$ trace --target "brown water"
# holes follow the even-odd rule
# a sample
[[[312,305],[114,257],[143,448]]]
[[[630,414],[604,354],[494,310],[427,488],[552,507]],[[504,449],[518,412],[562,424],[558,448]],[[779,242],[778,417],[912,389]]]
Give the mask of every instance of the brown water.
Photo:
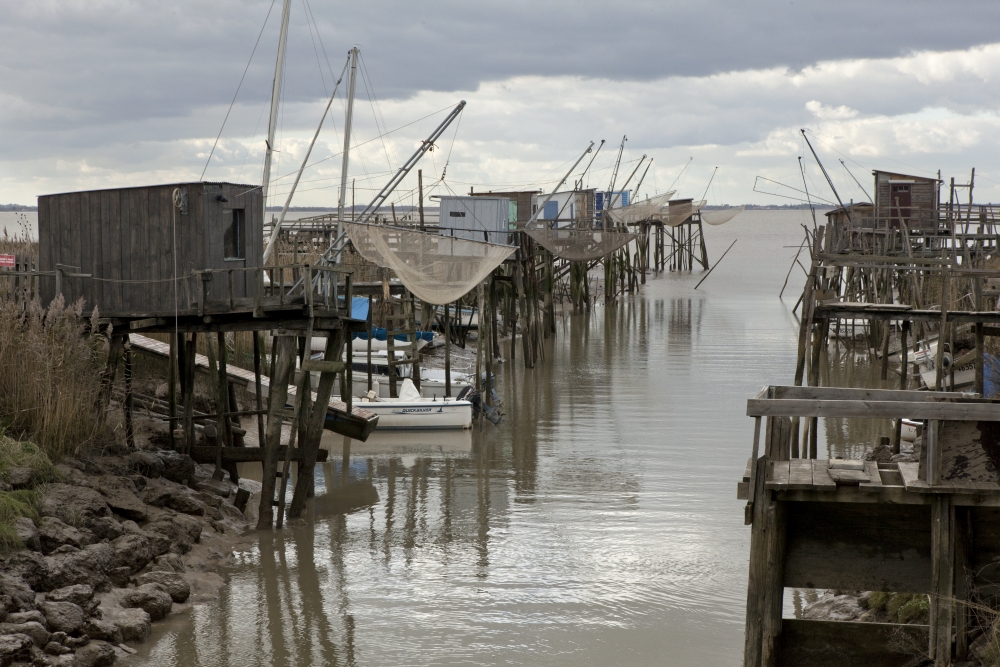
[[[610,308],[560,320],[544,366],[527,372],[519,365],[503,365],[498,375],[508,417],[501,427],[461,434],[398,436],[354,444],[345,486],[338,452],[317,473],[317,497],[310,524],[287,529],[240,555],[220,600],[162,622],[130,664],[252,667],[260,665],[738,665],[741,660],[749,536],[735,489],[750,451],[753,421],[745,416],[745,399],[765,384],[790,383],[794,370],[797,324],[790,311],[804,284],[801,270],[793,275],[783,303],[777,297],[808,215],[798,212],[748,212],[723,227],[707,229],[710,256],[716,259],[737,236],[740,241],[698,291],[692,289],[703,274],[670,274],[650,280],[642,293]],[[373,507],[337,514],[370,477],[380,499]]]

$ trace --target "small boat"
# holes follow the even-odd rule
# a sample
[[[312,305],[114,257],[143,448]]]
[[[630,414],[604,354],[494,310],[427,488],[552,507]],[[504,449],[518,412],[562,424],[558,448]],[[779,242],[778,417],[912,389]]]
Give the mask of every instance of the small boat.
[[[946,346],[943,356],[943,370],[942,385],[948,390],[971,387],[975,382],[974,352],[968,351],[959,355],[956,360]],[[928,343],[922,341],[918,343],[916,350],[907,352],[907,362],[915,365],[923,383],[929,390],[937,390],[936,380],[937,340],[933,340]],[[954,364],[954,387],[951,387],[951,376]]]
[[[421,398],[410,378],[402,379],[399,398],[379,398],[374,390],[367,396],[356,400],[355,405],[378,416],[377,431],[394,430],[426,430],[469,429],[472,425],[473,404],[469,401],[455,398]]]

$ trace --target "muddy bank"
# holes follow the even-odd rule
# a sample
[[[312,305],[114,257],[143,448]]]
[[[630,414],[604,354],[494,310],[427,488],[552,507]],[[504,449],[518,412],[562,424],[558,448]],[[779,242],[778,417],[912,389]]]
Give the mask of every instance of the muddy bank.
[[[38,520],[21,517],[14,526],[25,547],[0,557],[0,665],[78,665],[82,667],[109,665],[135,651],[128,646],[148,639],[152,623],[216,595],[224,581],[217,569],[231,562],[234,547],[244,542],[248,522],[234,504],[239,487],[227,480],[212,480],[212,467],[196,465],[189,457],[169,451],[139,451],[128,455],[65,459],[56,466],[56,481],[38,486]],[[6,481],[13,487],[34,487],[29,469],[23,475],[9,474]]]

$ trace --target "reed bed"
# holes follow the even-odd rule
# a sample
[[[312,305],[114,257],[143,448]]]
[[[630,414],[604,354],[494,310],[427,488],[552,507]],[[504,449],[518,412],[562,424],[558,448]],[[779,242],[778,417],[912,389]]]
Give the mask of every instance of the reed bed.
[[[36,299],[24,302],[8,299],[0,300],[0,399],[0,424],[8,437],[33,443],[52,461],[71,454],[83,447],[102,444],[112,438],[105,412],[100,404],[101,371],[106,354],[106,338],[96,334],[96,309],[90,324],[81,317],[83,301],[68,305],[59,297],[46,308]]]

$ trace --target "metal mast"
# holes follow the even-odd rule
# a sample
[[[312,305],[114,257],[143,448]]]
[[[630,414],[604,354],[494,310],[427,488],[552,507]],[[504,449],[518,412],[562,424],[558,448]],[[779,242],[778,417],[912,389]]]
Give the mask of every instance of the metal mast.
[[[343,243],[343,233],[344,213],[346,197],[346,187],[348,174],[350,141],[352,129],[353,106],[355,94],[358,48],[354,47],[350,51],[350,72],[348,90],[348,98],[345,123],[341,181],[338,208],[337,240],[339,249]],[[339,264],[340,260],[339,251],[334,257],[334,262]]]
[[[275,72],[273,82],[270,115],[261,189],[264,209],[264,219],[266,219],[267,196],[270,177],[272,156],[277,122],[287,37],[291,0],[284,0],[283,4],[282,19]]]

